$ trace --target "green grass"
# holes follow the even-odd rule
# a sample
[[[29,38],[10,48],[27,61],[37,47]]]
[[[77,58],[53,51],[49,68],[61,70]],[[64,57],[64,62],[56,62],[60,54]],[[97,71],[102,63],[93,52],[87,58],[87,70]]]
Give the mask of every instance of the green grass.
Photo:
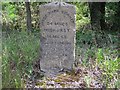
[[[23,86],[22,83],[22,82],[21,78],[25,78],[23,77],[25,73],[28,75],[32,72],[33,61],[36,61],[37,57],[38,59],[39,53],[39,48],[40,44],[39,41],[39,37],[35,36],[33,35],[35,34],[31,34],[29,35],[25,32],[14,32],[12,33],[5,37],[6,36],[3,36],[3,40],[2,44],[3,48],[2,65],[2,70],[3,78],[2,76],[3,82],[2,81],[3,87],[9,87],[7,88],[14,87],[19,88]]]
[[[76,36],[76,65],[81,65],[81,66],[94,69],[94,67],[98,67],[102,70],[101,83],[104,83],[106,87],[111,87],[111,88],[115,87],[119,87],[120,81],[119,83],[118,76],[119,66],[120,58],[117,56],[119,55],[118,48],[118,44],[119,42],[117,34],[104,33],[96,33],[90,30],[80,30],[82,31],[77,31]],[[23,31],[24,32],[13,32],[8,35],[4,35],[3,33],[2,47],[3,45],[2,56],[2,82],[3,88],[19,88],[24,87],[24,83],[23,79],[27,79],[25,75],[27,75],[27,77],[31,77],[31,75],[33,68],[33,61],[34,63],[37,59],[38,60],[40,53],[39,51],[40,43],[39,33],[35,34],[36,33],[32,33],[28,35],[27,33]]]
[[[119,46],[119,41],[118,32],[114,33],[104,32],[101,33],[89,30],[81,30],[76,33],[76,61],[78,65],[89,68],[90,69],[95,69],[93,68],[98,67],[102,72],[101,79],[101,83],[102,83],[107,87],[112,88],[116,88],[114,87],[120,88],[119,85],[120,84],[118,76],[119,75],[118,73],[120,68],[119,68],[120,63],[119,50],[118,52]]]

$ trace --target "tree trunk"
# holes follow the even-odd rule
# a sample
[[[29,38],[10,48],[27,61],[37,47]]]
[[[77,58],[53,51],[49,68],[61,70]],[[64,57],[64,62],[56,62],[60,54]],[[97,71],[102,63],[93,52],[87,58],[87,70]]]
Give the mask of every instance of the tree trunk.
[[[105,15],[105,2],[89,2],[90,15],[91,19],[91,24],[92,30],[103,30],[105,27],[105,17],[104,19]]]
[[[117,27],[120,31],[119,27],[120,29],[120,0],[117,5],[118,5],[117,11],[116,14],[116,23],[115,27]]]
[[[92,30],[100,30],[101,29],[100,26],[100,4],[97,2],[89,2],[90,16],[91,20],[91,24]]]
[[[101,2],[100,5],[101,18],[100,21],[101,30],[105,30],[105,24],[106,26],[105,19],[105,5],[106,3],[105,2]]]
[[[27,20],[27,28],[28,32],[32,31],[31,16],[30,3],[31,2],[25,2],[26,8],[27,18],[26,16]]]
[[[91,20],[91,24],[92,30],[97,31],[96,33],[95,31],[94,42],[97,47],[101,46],[99,44],[99,40],[97,35],[99,34],[97,33],[101,33],[101,30],[105,30],[105,2],[89,2],[90,16]]]

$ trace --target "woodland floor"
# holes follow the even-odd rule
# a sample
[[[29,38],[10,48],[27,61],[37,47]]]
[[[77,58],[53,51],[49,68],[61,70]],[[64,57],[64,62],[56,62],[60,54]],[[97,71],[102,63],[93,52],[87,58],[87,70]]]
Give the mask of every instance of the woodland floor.
[[[36,79],[25,81],[26,87],[27,88],[33,88],[31,87],[38,88],[101,88],[105,86],[103,85],[105,84],[101,83],[101,73],[103,72],[96,67],[94,69],[86,68],[82,67],[84,66],[80,66],[78,67],[72,72],[64,72],[63,74],[59,74],[59,75],[53,78],[47,77],[43,77],[43,78],[39,80],[40,79]]]

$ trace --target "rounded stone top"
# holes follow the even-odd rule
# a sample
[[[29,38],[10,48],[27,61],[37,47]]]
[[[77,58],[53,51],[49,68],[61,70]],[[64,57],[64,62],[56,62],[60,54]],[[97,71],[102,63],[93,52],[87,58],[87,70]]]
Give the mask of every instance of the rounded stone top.
[[[41,5],[42,6],[60,6],[58,5],[63,6],[75,6],[64,2],[52,2],[47,4]]]

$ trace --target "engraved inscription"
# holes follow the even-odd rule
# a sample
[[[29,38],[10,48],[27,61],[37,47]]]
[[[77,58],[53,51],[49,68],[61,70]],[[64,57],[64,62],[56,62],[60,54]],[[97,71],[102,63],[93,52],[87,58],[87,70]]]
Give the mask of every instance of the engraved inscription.
[[[67,32],[68,33],[70,29],[66,28],[62,28],[58,29],[46,28],[48,29],[44,29],[44,31],[49,32],[65,32],[63,33]]]
[[[60,26],[58,25],[63,26],[67,26],[69,24],[66,22],[47,22],[47,25],[57,25]]]
[[[73,23],[75,23],[75,21],[67,11],[61,11],[57,9],[56,9],[52,11],[51,11],[44,15],[44,16],[41,21],[43,22],[41,22],[43,26],[45,21],[48,17],[48,16],[52,15],[50,14],[60,13],[64,15],[65,16],[69,17],[70,21]],[[66,25],[64,24],[69,25],[67,23],[63,22],[57,22],[55,23],[53,24],[57,25]],[[47,22],[47,25],[52,25],[53,23],[51,22]]]

